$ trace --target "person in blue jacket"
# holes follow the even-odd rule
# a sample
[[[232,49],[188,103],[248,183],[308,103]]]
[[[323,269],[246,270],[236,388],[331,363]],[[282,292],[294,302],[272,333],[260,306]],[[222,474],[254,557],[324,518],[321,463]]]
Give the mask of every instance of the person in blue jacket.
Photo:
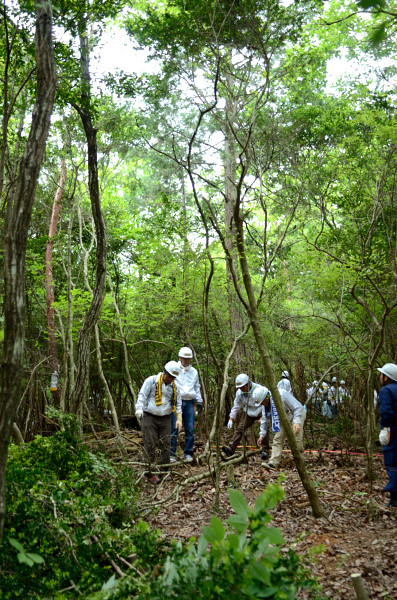
[[[385,467],[389,480],[383,491],[390,491],[390,501],[388,505],[395,508],[397,507],[397,365],[392,363],[387,363],[383,367],[379,368],[381,388],[379,394],[380,417],[381,431],[379,436],[379,440],[382,446]]]

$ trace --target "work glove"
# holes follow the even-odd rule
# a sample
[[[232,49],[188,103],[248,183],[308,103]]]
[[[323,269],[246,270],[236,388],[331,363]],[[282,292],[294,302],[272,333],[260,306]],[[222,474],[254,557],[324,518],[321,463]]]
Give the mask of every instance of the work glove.
[[[203,409],[203,405],[200,403],[199,402],[196,406],[196,413],[199,414],[201,413]]]
[[[227,425],[228,429],[232,429],[233,425],[233,420],[231,419],[230,418]]]
[[[301,427],[300,424],[296,423],[294,423],[293,426],[293,430],[295,435],[299,435]]]
[[[387,445],[389,444],[390,438],[390,432],[389,428],[386,427],[382,429],[379,435],[379,440],[382,446]]]
[[[176,413],[176,422],[175,427],[177,428],[178,432],[179,433],[182,429],[182,414],[183,413],[180,412]]]
[[[135,416],[140,420],[142,418],[143,414],[143,409],[141,408],[136,408],[135,411]]]

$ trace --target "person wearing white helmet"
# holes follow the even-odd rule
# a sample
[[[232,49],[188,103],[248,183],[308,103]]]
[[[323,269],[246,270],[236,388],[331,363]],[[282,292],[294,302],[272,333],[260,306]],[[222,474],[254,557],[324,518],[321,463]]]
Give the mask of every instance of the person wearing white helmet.
[[[379,436],[379,440],[382,446],[385,467],[389,478],[384,490],[390,492],[390,497],[389,506],[397,509],[397,365],[393,363],[386,363],[383,367],[379,368],[381,388],[379,394],[380,418],[381,431]]]
[[[324,382],[323,382],[321,387],[322,387],[321,391],[322,397],[322,415],[328,419],[332,419],[333,418],[332,403],[328,384]]]
[[[178,385],[182,400],[182,414],[183,426],[185,431],[184,462],[193,462],[194,433],[195,413],[201,413],[203,400],[202,399],[198,374],[197,370],[190,364],[193,357],[193,351],[188,347],[182,347],[178,352],[180,373],[176,379],[176,384]],[[171,447],[171,453],[170,462],[176,462],[176,456],[178,433],[178,429],[176,426],[176,416],[172,413],[171,420],[172,424]]]
[[[310,386],[307,391],[307,401],[306,406],[312,406],[317,413],[321,414],[321,394],[319,390],[318,381],[314,380]]]
[[[275,433],[272,445],[271,456],[268,462],[263,462],[262,465],[269,469],[276,469],[280,466],[284,444],[286,439],[286,433],[279,420],[279,417],[270,392],[265,399],[262,411],[262,415],[260,427],[260,436],[257,443],[261,444],[268,431],[268,421],[271,421],[272,429]],[[279,389],[280,396],[288,418],[292,425],[296,437],[298,448],[302,453],[304,449],[303,444],[303,427],[306,416],[306,413],[301,403],[290,393],[285,390]]]
[[[338,412],[339,400],[339,391],[338,378],[334,376],[331,381],[331,385],[329,389],[329,394],[331,405],[331,409],[333,417],[336,417]]]
[[[235,382],[235,386],[237,390],[233,406],[230,413],[228,424],[228,428],[232,429],[237,416],[241,409],[243,412],[238,425],[228,445],[222,446],[222,452],[228,457],[233,455],[245,432],[249,428],[258,420],[262,413],[262,409],[263,401],[258,402],[258,397],[254,396],[256,388],[263,387],[256,383],[252,382],[246,374],[242,373],[237,376]],[[262,457],[265,461],[269,455],[270,446],[269,441],[269,435],[263,439],[261,444],[262,450]]]
[[[287,391],[288,392],[292,393],[292,387],[289,378],[289,373],[287,370],[283,370],[281,375],[282,379],[278,382],[277,387],[280,389],[278,390],[283,389]]]
[[[159,483],[161,479],[151,472],[151,467],[156,461],[156,448],[159,448],[159,465],[168,465],[170,461],[171,414],[176,414],[176,425],[178,429],[182,429],[182,403],[180,393],[175,381],[180,372],[180,367],[176,361],[170,361],[165,364],[163,372],[149,377],[145,380],[139,392],[135,408],[135,414],[138,419],[142,419],[141,424],[144,448],[149,460],[149,471],[148,476],[153,483]],[[167,467],[162,467],[163,472]]]

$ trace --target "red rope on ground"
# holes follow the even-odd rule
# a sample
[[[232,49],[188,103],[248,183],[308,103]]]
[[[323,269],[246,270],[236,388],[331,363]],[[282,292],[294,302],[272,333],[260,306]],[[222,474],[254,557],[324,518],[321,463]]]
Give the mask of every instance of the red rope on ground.
[[[355,455],[366,456],[366,453],[362,452],[347,452],[340,450],[331,450],[316,449],[312,450],[304,450],[304,453],[329,453],[342,454]],[[258,449],[259,451],[259,448],[255,446],[245,446],[248,449]],[[383,454],[373,454],[373,456],[380,457],[384,456],[383,455]],[[292,450],[286,449],[282,451],[285,452],[292,452],[290,451]],[[239,448],[244,448],[244,446],[237,446]],[[216,445],[211,447],[216,448]]]

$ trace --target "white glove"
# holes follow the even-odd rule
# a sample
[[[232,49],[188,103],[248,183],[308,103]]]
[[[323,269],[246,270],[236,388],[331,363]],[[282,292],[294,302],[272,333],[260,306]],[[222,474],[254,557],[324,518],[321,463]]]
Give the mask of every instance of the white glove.
[[[379,435],[379,440],[382,446],[387,445],[389,444],[390,438],[390,432],[389,428],[386,427],[382,429]]]
[[[136,408],[135,411],[135,416],[138,418],[136,419],[141,419],[143,415],[143,409],[141,408]]]
[[[294,423],[293,426],[293,430],[295,435],[299,435],[301,427],[299,423]]]
[[[233,425],[233,420],[231,419],[230,418],[227,425],[228,429],[232,429]]]

